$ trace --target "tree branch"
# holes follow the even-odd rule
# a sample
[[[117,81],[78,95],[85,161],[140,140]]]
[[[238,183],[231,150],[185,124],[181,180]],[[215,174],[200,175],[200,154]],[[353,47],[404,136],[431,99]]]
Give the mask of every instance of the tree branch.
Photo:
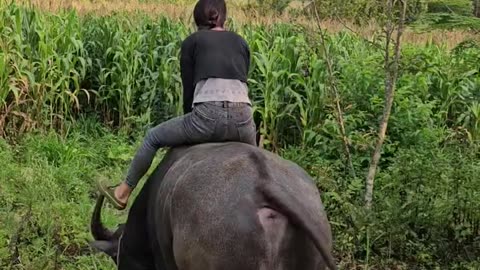
[[[331,60],[330,54],[326,47],[326,39],[324,31],[321,25],[321,20],[318,11],[316,2],[314,2],[313,5],[315,15],[315,19],[320,35],[321,42],[325,57],[327,66],[328,78],[327,82],[330,88],[333,93],[335,106],[335,112],[343,143],[345,149],[345,153],[350,171],[351,174],[355,179],[356,175],[355,170],[353,164],[350,151],[350,144],[346,135],[345,127],[342,108],[340,102],[340,95],[337,87],[336,80],[334,75],[332,59]]]
[[[387,0],[387,8],[388,16],[385,30],[387,35],[385,53],[385,67],[386,71],[385,84],[385,104],[381,121],[379,126],[378,135],[378,139],[371,160],[366,180],[366,187],[365,200],[366,206],[369,210],[372,204],[373,196],[374,180],[379,160],[380,160],[382,147],[384,142],[389,119],[394,98],[396,82],[399,71],[399,64],[401,53],[401,37],[404,31],[407,6],[408,0],[402,0],[402,12],[396,30],[396,38],[394,46],[394,58],[392,63],[390,63],[390,41],[391,37],[395,31],[395,27],[393,23],[394,9],[394,0]]]

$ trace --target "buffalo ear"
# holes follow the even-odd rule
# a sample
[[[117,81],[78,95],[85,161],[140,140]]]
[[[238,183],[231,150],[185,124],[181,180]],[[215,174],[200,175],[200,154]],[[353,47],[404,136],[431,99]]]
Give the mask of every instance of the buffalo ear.
[[[89,243],[91,247],[92,247],[97,250],[105,253],[111,256],[115,256],[116,251],[117,248],[114,244],[114,243],[110,241],[99,240],[97,241],[93,241]]]

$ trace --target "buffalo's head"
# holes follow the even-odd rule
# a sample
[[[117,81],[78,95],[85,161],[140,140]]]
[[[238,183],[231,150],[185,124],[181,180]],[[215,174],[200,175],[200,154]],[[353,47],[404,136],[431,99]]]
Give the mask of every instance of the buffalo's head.
[[[91,231],[95,241],[90,242],[90,246],[98,250],[107,254],[117,263],[117,259],[119,247],[120,239],[122,235],[124,230],[125,224],[120,224],[118,228],[114,232],[105,228],[101,221],[101,210],[103,205],[104,199],[104,195],[99,195],[92,215],[91,224]]]

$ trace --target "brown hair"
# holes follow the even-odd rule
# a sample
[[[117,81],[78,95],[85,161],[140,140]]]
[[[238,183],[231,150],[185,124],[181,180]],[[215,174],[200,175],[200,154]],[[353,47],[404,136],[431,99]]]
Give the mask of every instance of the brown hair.
[[[199,0],[195,6],[193,14],[194,18],[196,24],[199,29],[210,29],[216,27],[223,27],[226,20],[226,12],[227,14],[226,4],[224,0]]]

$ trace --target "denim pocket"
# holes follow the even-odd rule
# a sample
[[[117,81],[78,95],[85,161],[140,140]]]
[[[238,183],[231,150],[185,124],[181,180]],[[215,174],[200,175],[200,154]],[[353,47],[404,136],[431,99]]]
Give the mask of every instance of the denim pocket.
[[[204,104],[199,104],[199,105],[193,107],[192,113],[196,116],[206,121],[216,121],[216,118],[218,118],[217,114],[213,111],[213,109]]]
[[[188,118],[185,122],[185,128],[187,132],[188,138],[190,143],[202,143],[212,141],[213,137],[215,133],[217,122],[217,115],[208,108],[201,105],[194,107],[191,113]]]
[[[234,119],[238,120],[235,122],[235,126],[237,130],[239,139],[240,143],[241,142],[247,143],[255,145],[256,143],[256,126],[253,117],[252,111],[250,107],[249,107],[239,112]]]

